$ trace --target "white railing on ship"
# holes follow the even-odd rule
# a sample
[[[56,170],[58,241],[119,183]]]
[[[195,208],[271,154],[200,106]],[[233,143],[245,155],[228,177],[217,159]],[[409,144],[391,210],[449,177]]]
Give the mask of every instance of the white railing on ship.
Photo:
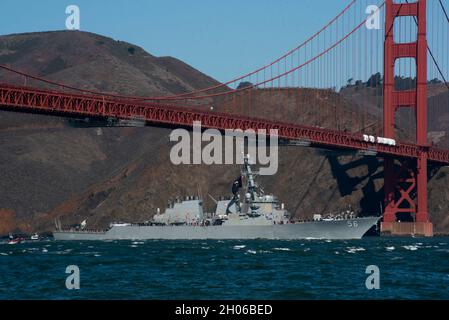
[[[55,231],[58,232],[63,232],[80,233],[89,233],[94,234],[99,233],[103,233],[106,231],[104,230],[84,230],[66,229],[62,229],[60,230]]]

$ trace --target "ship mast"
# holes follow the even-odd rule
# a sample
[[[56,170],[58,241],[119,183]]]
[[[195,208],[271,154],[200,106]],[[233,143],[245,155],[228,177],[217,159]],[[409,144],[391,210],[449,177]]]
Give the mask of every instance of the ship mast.
[[[248,182],[247,183],[247,191],[250,195],[252,201],[255,201],[258,195],[256,189],[255,181],[254,180],[254,176],[251,167],[249,163],[249,155],[244,156],[244,175],[245,175]]]
[[[244,156],[244,174],[247,180],[247,189],[245,195],[245,201],[249,202],[250,207],[251,211],[251,215],[255,216],[259,216],[258,211],[259,207],[255,205],[254,201],[258,200],[259,196],[259,195],[257,191],[257,187],[254,180],[254,174],[251,168],[249,161],[249,155]]]

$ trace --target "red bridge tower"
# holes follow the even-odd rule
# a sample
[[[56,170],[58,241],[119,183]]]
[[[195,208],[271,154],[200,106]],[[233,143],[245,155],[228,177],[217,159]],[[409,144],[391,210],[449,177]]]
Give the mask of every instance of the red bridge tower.
[[[386,157],[384,161],[384,169],[385,211],[380,231],[395,234],[418,234],[428,236],[433,236],[433,228],[429,219],[427,201],[427,162],[429,146],[427,140],[427,46],[426,23],[426,0],[422,0],[412,3],[395,3],[391,0],[386,0],[386,15],[384,53],[384,71],[383,120],[384,136],[388,138],[395,138],[395,114],[399,107],[411,108],[416,114],[416,142],[420,147],[421,151],[417,160],[409,160]],[[396,92],[394,82],[395,74],[395,61],[401,58],[414,58],[416,65],[416,89]],[[414,17],[418,26],[417,41],[412,43],[394,43],[394,22],[396,17],[407,16]],[[408,213],[415,220],[412,222],[399,222],[397,215],[401,213]]]

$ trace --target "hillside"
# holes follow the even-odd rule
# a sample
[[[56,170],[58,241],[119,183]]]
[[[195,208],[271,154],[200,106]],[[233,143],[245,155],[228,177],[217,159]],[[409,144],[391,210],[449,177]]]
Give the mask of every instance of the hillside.
[[[87,217],[89,228],[101,228],[113,221],[146,221],[160,208],[164,208],[168,200],[201,192],[208,208],[213,207],[207,193],[215,197],[229,194],[232,181],[239,172],[239,166],[173,166],[169,159],[170,146],[169,129],[153,127],[135,128],[75,128],[64,118],[1,111],[0,119],[0,233],[46,231],[53,229],[53,219],[59,217],[65,225],[78,223]],[[54,80],[79,87],[129,95],[163,95],[185,92],[218,84],[215,80],[174,58],[153,56],[134,45],[89,33],[61,31],[0,36],[0,63]],[[300,217],[309,217],[315,213],[336,212],[350,205],[366,213],[378,213],[382,194],[382,163],[376,158],[360,159],[351,155],[340,155],[310,148],[282,147],[280,153],[280,166],[277,176],[261,178],[266,191],[276,193],[291,212]],[[286,111],[275,113],[279,120],[298,120],[295,104],[299,95],[311,106],[318,106],[331,97],[336,104],[332,108],[342,110],[343,115],[349,110],[345,99],[330,91],[305,89],[298,94],[281,90],[272,105],[267,103],[262,90],[253,101],[253,113],[270,115],[275,103],[284,105]],[[429,187],[432,218],[437,225],[436,232],[449,232],[449,213],[448,169],[444,168],[436,174]],[[313,111],[303,115],[309,124],[315,121]],[[23,79],[8,78],[8,82],[22,83]],[[342,127],[348,123],[348,119],[340,119]],[[331,114],[323,121],[334,121]],[[5,74],[0,72],[0,81],[4,81]]]
[[[429,142],[443,148],[449,148],[449,110],[447,106],[449,105],[449,89],[440,81],[433,80],[428,82],[428,136]],[[367,107],[371,121],[377,120],[380,121],[383,113],[382,106],[382,78],[380,74],[373,75],[366,83],[358,81],[356,85],[349,85],[343,88],[340,92],[341,96],[351,103],[357,103]],[[405,140],[410,140],[412,135],[414,137],[416,127],[412,120],[414,116],[412,116],[409,108],[400,108],[397,113],[396,124],[400,124],[395,133]],[[396,77],[395,84],[396,90],[405,90],[412,89],[415,85],[415,79]]]

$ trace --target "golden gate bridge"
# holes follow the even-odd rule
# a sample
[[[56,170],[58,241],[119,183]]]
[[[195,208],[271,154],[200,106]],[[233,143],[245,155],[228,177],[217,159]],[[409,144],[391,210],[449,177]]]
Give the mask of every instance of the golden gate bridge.
[[[384,159],[385,206],[381,228],[385,232],[403,232],[433,235],[433,230],[428,213],[427,198],[428,164],[444,166],[449,164],[448,130],[442,143],[428,140],[428,122],[432,123],[449,113],[449,17],[443,0],[396,1],[386,0],[374,5],[367,0],[353,0],[320,30],[294,48],[268,64],[224,83],[201,89],[167,96],[130,96],[84,89],[46,79],[6,65],[0,65],[0,109],[5,110],[71,117],[111,118],[129,120],[138,119],[152,125],[192,127],[194,121],[200,121],[203,128],[230,129],[278,130],[279,138],[304,141],[312,146],[334,150],[352,150],[370,153]],[[397,213],[409,213],[415,218],[413,223],[397,223]],[[444,95],[448,96],[443,103],[428,102],[430,97]]]

